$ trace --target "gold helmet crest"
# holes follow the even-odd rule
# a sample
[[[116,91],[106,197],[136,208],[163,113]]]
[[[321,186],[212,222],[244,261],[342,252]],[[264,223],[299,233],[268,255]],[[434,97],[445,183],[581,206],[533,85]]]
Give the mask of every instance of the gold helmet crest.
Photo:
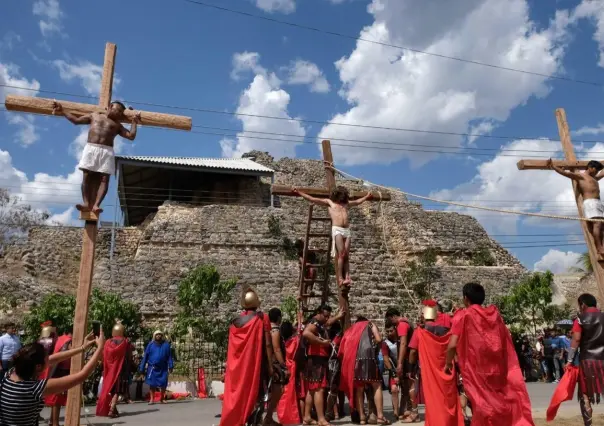
[[[256,309],[260,307],[261,302],[258,295],[256,291],[253,287],[249,286],[243,291],[241,298],[241,307],[244,309]]]
[[[42,327],[40,338],[48,338],[52,336],[54,334],[56,334],[56,328],[53,326],[51,321],[47,321],[41,324],[41,329]]]
[[[112,330],[112,337],[124,337],[125,335],[125,328],[122,323],[121,320],[116,320],[116,324],[114,326]]]
[[[438,313],[437,307],[437,303],[433,300],[426,300],[422,302],[423,307],[422,309],[422,313],[424,320],[431,321],[436,320]]]

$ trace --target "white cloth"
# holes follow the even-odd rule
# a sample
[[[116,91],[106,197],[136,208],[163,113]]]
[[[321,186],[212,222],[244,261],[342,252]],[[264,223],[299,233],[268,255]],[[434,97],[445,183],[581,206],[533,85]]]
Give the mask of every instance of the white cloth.
[[[345,228],[336,226],[332,226],[332,256],[335,257],[336,255],[336,245],[335,241],[337,235],[341,235],[343,238],[347,239],[351,238],[351,232],[350,228]]]
[[[83,151],[81,159],[79,163],[78,168],[89,171],[111,175],[115,174],[115,157],[113,148],[109,146],[87,143]]]
[[[594,218],[604,218],[604,207],[600,199],[584,199],[583,202],[584,216],[589,219]]]

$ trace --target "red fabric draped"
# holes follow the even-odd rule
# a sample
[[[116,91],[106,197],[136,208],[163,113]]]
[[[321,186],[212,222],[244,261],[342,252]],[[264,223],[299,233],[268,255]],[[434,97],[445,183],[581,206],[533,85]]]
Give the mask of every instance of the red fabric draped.
[[[355,400],[354,395],[354,372],[358,347],[362,334],[365,330],[368,324],[367,320],[362,322],[357,322],[345,331],[339,349],[339,356],[341,363],[340,390],[344,392],[348,397],[350,408],[354,410],[354,404]]]
[[[532,418],[530,401],[510,334],[495,306],[484,308],[478,305],[473,305],[457,315],[454,321],[454,333],[459,335],[457,351],[465,390],[472,404],[472,425],[479,426],[534,426]]]
[[[47,406],[65,406],[67,401],[67,393],[62,393],[60,394],[56,394],[50,395],[44,398],[45,404]],[[62,335],[56,341],[54,349],[53,354],[60,352],[63,347],[68,343],[72,341],[72,335]],[[69,368],[70,359],[60,363],[57,367],[65,368],[65,367]],[[49,373],[49,369],[45,373],[47,376]],[[53,379],[50,376],[49,379]]]
[[[418,350],[421,367],[421,379],[426,407],[425,426],[464,426],[464,419],[457,390],[456,374],[448,375],[444,372],[447,348],[451,334],[449,333],[443,336],[437,336],[421,328],[417,328],[414,333],[418,333]]]
[[[285,345],[286,355],[286,365],[290,375],[289,383],[285,387],[277,408],[277,414],[281,423],[285,425],[297,425],[301,423],[300,415],[298,405],[298,398],[296,390],[297,371],[296,367],[295,356],[299,346],[300,338],[296,336],[289,339]]]
[[[120,340],[116,339],[111,339],[106,342],[103,353],[103,380],[101,393],[97,402],[96,415],[105,417],[109,415],[111,400],[112,398],[111,391],[118,379],[128,350],[130,346],[128,339],[124,338]]]
[[[572,400],[573,398],[575,388],[578,380],[579,369],[573,366],[568,368],[556,388],[547,410],[547,422],[553,421],[562,402]]]
[[[253,412],[257,400],[261,377],[261,370],[264,352],[264,337],[263,320],[258,317],[255,317],[241,327],[231,326],[229,330],[227,361],[223,404],[220,425],[225,426],[243,426],[249,416]]]

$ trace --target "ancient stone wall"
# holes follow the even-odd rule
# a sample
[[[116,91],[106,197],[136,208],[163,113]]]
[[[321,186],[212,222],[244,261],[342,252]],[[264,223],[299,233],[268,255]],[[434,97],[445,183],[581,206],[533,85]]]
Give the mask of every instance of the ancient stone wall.
[[[305,234],[308,205],[304,200],[286,197],[275,197],[275,207],[222,205],[196,206],[166,203],[140,227],[116,229],[112,253],[112,229],[100,229],[95,260],[94,286],[120,293],[125,299],[139,303],[147,317],[164,318],[175,314],[177,285],[190,269],[201,264],[215,264],[224,278],[236,278],[239,284],[235,291],[248,284],[258,288],[266,307],[279,305],[286,296],[297,294],[298,261],[288,257],[284,249],[284,238],[294,241]],[[459,299],[462,284],[472,280],[484,283],[490,294],[506,292],[526,271],[519,262],[492,240],[474,218],[454,213],[424,211],[420,206],[408,202],[402,195],[393,193],[391,202],[369,203],[351,210],[352,236],[351,268],[354,282],[350,300],[353,313],[363,313],[374,319],[380,318],[387,307],[409,297],[402,276],[407,262],[431,248],[436,253],[439,276],[432,285],[438,296]],[[77,282],[82,230],[78,228],[41,227],[31,230],[27,242],[9,248],[0,262],[0,284],[6,284],[21,302],[39,300],[47,291],[74,292]],[[263,153],[253,153],[257,161],[276,170],[276,183],[323,187],[324,173],[322,163],[317,161],[284,159],[276,163]],[[488,252],[494,261],[492,266],[476,266],[475,253]],[[360,182],[339,181],[350,188],[364,188]],[[270,182],[263,178],[259,192],[267,193]],[[328,239],[315,239],[313,243],[324,247]],[[317,207],[314,215],[324,216],[327,212]],[[329,232],[328,222],[320,225],[327,228],[316,233]]]

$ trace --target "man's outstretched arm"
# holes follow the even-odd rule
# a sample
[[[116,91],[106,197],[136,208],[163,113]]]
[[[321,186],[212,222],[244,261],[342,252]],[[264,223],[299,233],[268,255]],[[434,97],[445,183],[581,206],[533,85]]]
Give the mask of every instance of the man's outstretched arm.
[[[132,141],[136,138],[137,130],[137,124],[140,123],[140,119],[141,119],[140,113],[137,113],[134,118],[132,122],[130,130],[127,130],[125,127],[121,126],[120,132],[120,136],[131,141]]]
[[[553,160],[549,158],[548,163],[548,168],[555,171],[559,174],[573,180],[579,180],[583,177],[580,174],[565,170],[553,164]]]
[[[372,195],[369,191],[364,197],[354,200],[353,200],[349,202],[349,206],[357,206],[372,198]]]
[[[300,196],[308,201],[318,205],[329,206],[329,200],[327,199],[322,199],[314,197],[311,196],[299,190],[295,187],[294,186],[293,191],[294,193],[300,195]]]
[[[92,118],[90,114],[83,115],[81,116],[77,116],[69,112],[63,110],[62,105],[54,100],[53,105],[53,113],[61,113],[71,122],[76,125],[90,124]]]

